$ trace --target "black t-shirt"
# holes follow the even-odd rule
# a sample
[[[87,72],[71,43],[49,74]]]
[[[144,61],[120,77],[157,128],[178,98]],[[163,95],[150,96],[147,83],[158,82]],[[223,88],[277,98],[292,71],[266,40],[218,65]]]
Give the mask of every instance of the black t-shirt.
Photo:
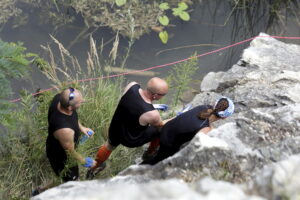
[[[180,148],[181,145],[191,140],[196,134],[199,130],[205,127],[209,127],[209,120],[207,119],[203,120],[199,119],[198,115],[200,111],[205,110],[213,107],[209,105],[201,105],[203,106],[198,106],[178,116],[164,125],[161,131],[161,144],[167,146],[171,148],[176,149]]]
[[[148,125],[144,126],[140,125],[139,120],[140,116],[145,113],[154,109],[153,105],[144,101],[139,92],[140,86],[141,85],[135,84],[123,95],[117,107],[113,117],[110,125],[109,130],[110,139],[113,144],[118,144],[120,141],[123,145],[132,146],[135,142],[139,142],[143,136],[144,131],[149,127]]]
[[[79,126],[78,123],[78,116],[76,111],[73,111],[72,115],[67,115],[60,112],[57,108],[58,102],[59,104],[60,94],[57,94],[53,99],[50,105],[48,112],[48,135],[46,143],[46,147],[47,155],[49,157],[54,158],[58,161],[65,161],[67,158],[65,151],[58,140],[54,137],[54,132],[59,129],[65,128],[69,128],[73,130],[74,130],[75,134],[74,135],[74,141],[75,145],[77,145],[80,132]]]

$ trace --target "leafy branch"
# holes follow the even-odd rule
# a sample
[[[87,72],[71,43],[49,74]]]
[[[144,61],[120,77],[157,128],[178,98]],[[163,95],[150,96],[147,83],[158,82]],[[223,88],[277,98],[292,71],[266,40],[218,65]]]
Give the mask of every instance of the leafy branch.
[[[164,13],[168,10],[171,9],[172,11],[172,15],[179,18],[184,21],[188,21],[190,20],[190,16],[188,12],[186,10],[188,9],[188,5],[184,2],[182,2],[178,3],[178,7],[174,8],[171,8],[168,3],[164,2],[159,5],[160,11],[161,9]],[[159,23],[165,27],[159,32],[159,37],[164,44],[166,44],[168,40],[168,33],[164,28],[168,26],[170,21],[169,18],[166,14],[164,14],[158,18]]]

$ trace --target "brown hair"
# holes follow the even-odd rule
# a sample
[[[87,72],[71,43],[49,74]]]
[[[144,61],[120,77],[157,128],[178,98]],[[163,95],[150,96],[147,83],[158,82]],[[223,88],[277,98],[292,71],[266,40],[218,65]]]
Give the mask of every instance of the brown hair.
[[[198,113],[198,116],[199,118],[205,120],[203,119],[208,119],[211,115],[215,114],[218,118],[219,117],[217,113],[221,111],[223,111],[227,109],[229,105],[229,104],[226,98],[221,98],[217,103],[214,109],[210,108],[206,108],[208,109],[202,111]]]

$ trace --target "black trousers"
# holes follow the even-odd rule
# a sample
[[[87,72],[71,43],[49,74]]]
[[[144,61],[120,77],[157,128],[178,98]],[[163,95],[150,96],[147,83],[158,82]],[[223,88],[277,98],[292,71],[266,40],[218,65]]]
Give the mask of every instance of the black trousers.
[[[180,148],[171,147],[161,144],[160,148],[159,148],[158,152],[155,157],[151,158],[147,160],[145,160],[140,164],[148,164],[153,165],[173,155],[177,152],[178,152]]]
[[[60,160],[56,158],[48,157],[49,160],[52,168],[56,175],[60,177],[61,177],[64,182],[70,181],[74,181],[78,179],[79,177],[79,169],[77,165],[76,166],[72,166],[65,169],[66,166],[65,165],[66,160]]]

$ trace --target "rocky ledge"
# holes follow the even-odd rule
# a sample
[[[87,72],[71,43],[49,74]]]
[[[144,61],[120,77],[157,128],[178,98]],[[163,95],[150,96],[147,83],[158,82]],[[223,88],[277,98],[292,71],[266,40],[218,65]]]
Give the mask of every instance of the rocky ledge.
[[[241,60],[226,72],[211,72],[204,77],[200,87],[201,93],[197,95],[191,103],[195,105],[206,104],[212,104],[215,99],[222,95],[232,98],[236,106],[236,113],[229,119],[223,120],[215,125],[215,129],[207,135],[199,134],[178,153],[154,166],[142,166],[134,165],[128,168],[115,177],[107,180],[99,180],[80,182],[70,182],[49,190],[31,199],[36,200],[50,199],[55,200],[69,200],[118,199],[126,200],[179,199],[228,200],[265,199],[274,200],[281,199],[300,200],[300,194],[300,59],[300,46],[285,43],[269,37],[259,37],[250,42],[250,47],[244,50]]]

